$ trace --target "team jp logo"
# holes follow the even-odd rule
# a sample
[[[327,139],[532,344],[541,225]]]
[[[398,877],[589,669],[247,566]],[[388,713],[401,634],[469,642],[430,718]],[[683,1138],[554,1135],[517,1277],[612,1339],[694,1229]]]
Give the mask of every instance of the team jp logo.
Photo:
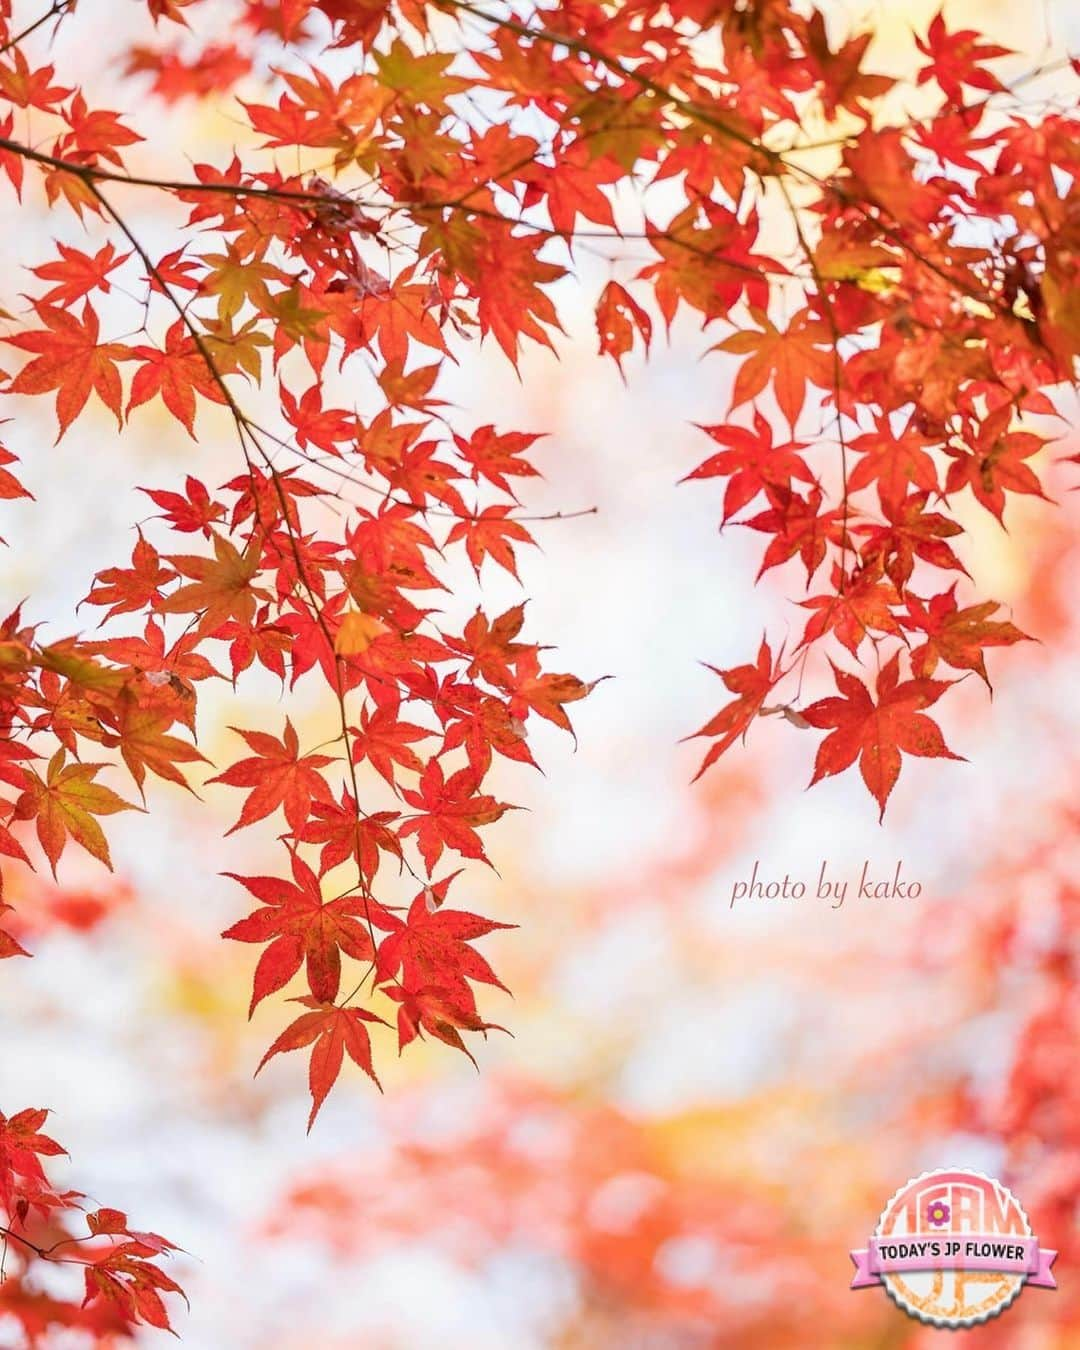
[[[1040,1248],[1023,1210],[1011,1192],[995,1180],[974,1171],[961,1169],[927,1172],[903,1186],[887,1204],[866,1247],[849,1253],[856,1267],[852,1289],[881,1284],[900,1307],[921,1321],[945,1328],[971,1327],[1000,1313],[1012,1303],[1026,1283],[1043,1288],[1056,1288],[1051,1268],[1058,1252]]]

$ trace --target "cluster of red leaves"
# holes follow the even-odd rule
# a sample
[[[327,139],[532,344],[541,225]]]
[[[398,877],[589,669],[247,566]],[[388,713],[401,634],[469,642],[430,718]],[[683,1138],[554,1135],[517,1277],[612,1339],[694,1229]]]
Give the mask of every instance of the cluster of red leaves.
[[[791,253],[757,268],[740,282],[747,323],[720,288],[683,287],[680,298],[736,329],[714,348],[736,358],[731,408],[753,405],[752,426],[733,421],[701,428],[719,448],[687,477],[726,481],[722,517],[768,536],[759,574],[789,562],[802,564],[808,589],[823,572],[829,583],[801,603],[811,614],[788,660],[765,643],[755,663],[717,671],[735,697],[696,733],[712,740],[703,771],[762,715],[781,714],[797,726],[825,729],[811,783],[857,763],[883,815],[904,755],[956,758],[926,710],[958,680],[929,677],[941,666],[988,681],[983,652],[1025,640],[992,600],[958,601],[956,573],[968,574],[956,547],[964,531],[951,508],[967,492],[1001,523],[1009,496],[1043,496],[1044,437],[1031,428],[1031,419],[1055,415],[1054,389],[1072,384],[1080,342],[1080,316],[1074,300],[1080,225],[1075,111],[1035,120],[984,63],[1010,54],[969,30],[949,32],[940,13],[929,26],[917,81],[941,92],[932,110],[899,123],[871,112],[893,81],[860,70],[866,37],[831,48],[819,15],[805,20],[771,5],[772,25],[755,57],[770,73],[770,97],[751,117],[744,88],[732,87],[741,45],[727,44],[728,66],[694,76],[729,82],[722,127],[706,138],[710,146],[746,135],[745,147],[726,150],[763,177],[762,204],[774,187],[788,216]],[[801,692],[809,656],[832,642],[876,667],[876,682],[834,667],[838,693],[801,707],[776,691],[793,674]],[[723,187],[732,207],[700,202],[699,238],[720,218],[733,238],[747,194],[700,151],[703,194]],[[791,96],[813,88],[821,98],[822,144],[811,144],[805,105]],[[800,152],[834,153],[832,170],[811,172]],[[754,161],[749,141],[765,132],[772,151]]]
[[[757,663],[719,672],[736,698],[705,726],[709,764],[766,712],[824,731],[814,780],[858,764],[883,813],[904,754],[951,755],[928,709],[955,681],[931,678],[939,665],[984,676],[983,650],[1024,637],[988,600],[964,606],[932,576],[963,571],[951,501],[967,491],[1000,520],[1008,494],[1043,495],[1033,461],[1045,442],[1023,420],[1055,411],[1048,392],[1071,378],[1080,338],[1074,283],[1080,235],[1074,114],[1026,115],[983,64],[1003,53],[934,21],[918,80],[941,93],[931,113],[896,124],[882,104],[894,81],[861,68],[870,37],[841,35],[789,0],[669,0],[492,10],[464,0],[235,0],[236,45],[199,37],[200,0],[148,0],[151,19],[182,28],[181,47],[139,47],[130,60],[164,98],[206,97],[250,73],[256,93],[240,103],[251,145],[222,166],[199,162],[177,182],[143,173],[139,133],[65,84],[5,13],[0,45],[0,165],[17,197],[39,176],[49,203],[87,227],[88,251],[64,245],[33,270],[43,288],[2,337],[24,359],[3,392],[53,398],[61,437],[96,396],[122,426],[152,402],[192,437],[204,404],[232,419],[236,455],[217,487],[195,478],[146,490],[160,513],[123,564],[98,572],[85,601],[101,610],[111,636],[42,643],[17,609],[0,627],[0,774],[6,786],[0,852],[26,864],[29,822],[53,871],[72,841],[109,865],[103,817],[136,807],[101,778],[125,770],[141,794],[148,775],[189,786],[199,685],[261,667],[289,684],[320,683],[338,713],[334,743],[305,748],[294,728],[239,730],[245,753],[212,780],[244,793],[235,830],[268,818],[283,826],[280,875],[242,879],[261,906],[227,935],[261,947],[251,1008],[304,972],[303,1008],[268,1053],[311,1047],[312,1120],[347,1056],[374,1079],[369,1030],[396,1003],[399,1048],[426,1034],[464,1050],[463,1032],[485,1032],[473,985],[499,982],[471,943],[499,925],[443,905],[446,853],[487,862],[480,831],[509,809],[484,789],[495,757],[533,764],[528,738],[537,718],[571,729],[566,711],[591,685],[541,667],[541,645],[522,639],[522,605],[493,618],[479,610],[457,633],[434,606],[455,550],[483,577],[492,563],[517,576],[516,547],[533,541],[514,488],[536,471],[533,434],[456,426],[435,391],[443,365],[469,336],[491,337],[514,363],[525,338],[550,347],[561,327],[552,287],[568,274],[574,237],[608,238],[615,270],[628,237],[651,261],[605,288],[596,311],[601,350],[619,362],[653,337],[652,303],[668,326],[683,309],[730,329],[714,346],[736,362],[732,409],[753,405],[752,421],[707,426],[719,450],[690,476],[726,478],[724,520],[765,501],[743,524],[768,537],[761,572],[792,562],[829,577],[791,662],[763,642]],[[774,692],[814,649],[833,642],[857,660],[868,642],[878,661],[875,686],[836,666],[837,694],[799,710]],[[166,197],[178,214],[176,248],[150,250],[126,211],[137,193]],[[664,224],[642,211],[633,229],[616,210],[616,189],[628,182],[663,183],[683,201]],[[279,417],[267,427],[243,408],[245,382],[277,389]],[[405,911],[374,895],[388,868],[415,878],[415,900]],[[760,250],[766,220],[786,220],[791,247],[776,258]],[[364,416],[334,393],[340,371],[375,400]],[[390,799],[370,810],[358,776],[365,763],[384,781]],[[349,75],[319,62],[329,47],[351,49]],[[22,492],[3,451],[0,493]],[[140,320],[117,320],[121,282]]]
[[[0,1322],[12,1317],[24,1336],[20,1343],[35,1347],[53,1343],[52,1336],[60,1329],[91,1334],[94,1340],[113,1344],[132,1339],[138,1323],[169,1330],[170,1322],[163,1295],[183,1292],[156,1262],[178,1248],[161,1236],[132,1229],[124,1212],[104,1207],[84,1213],[84,1196],[77,1192],[57,1189],[49,1180],[41,1160],[66,1152],[42,1131],[48,1112],[29,1108],[9,1117],[0,1112],[0,1229],[6,1278],[0,1284]],[[46,1264],[82,1273],[82,1299],[65,1297],[51,1281],[44,1289],[40,1269]],[[79,1234],[70,1226],[75,1213],[83,1216],[87,1232]]]
[[[502,925],[442,905],[452,878],[446,855],[488,862],[480,831],[509,809],[484,788],[496,756],[532,766],[528,731],[536,718],[570,731],[566,707],[589,691],[578,677],[541,668],[541,646],[522,639],[523,605],[491,619],[479,610],[460,630],[442,622],[430,599],[449,589],[439,572],[458,547],[479,577],[494,563],[517,577],[516,547],[533,541],[521,517],[514,484],[538,472],[527,457],[536,435],[450,426],[430,392],[454,333],[493,333],[511,355],[555,315],[539,285],[563,274],[505,221],[483,217],[481,241],[463,216],[460,237],[391,246],[402,199],[426,235],[438,219],[419,199],[445,148],[431,135],[464,82],[446,72],[450,57],[420,57],[399,40],[373,58],[373,71],[335,83],[318,71],[301,73],[300,17],[289,23],[298,61],[276,106],[245,104],[250,123],[269,151],[218,169],[199,164],[187,186],[148,184],[180,205],[179,248],[151,254],[112,200],[116,178],[130,180],[122,153],[141,139],[117,113],[88,111],[81,93],[57,84],[51,65],[28,71],[20,43],[0,57],[0,95],[35,118],[32,141],[0,143],[15,192],[24,192],[24,168],[41,169],[47,194],[101,236],[87,251],[64,244],[32,271],[44,287],[2,339],[26,357],[5,392],[53,397],[61,437],[96,395],[122,426],[155,401],[192,437],[201,403],[223,406],[235,425],[236,463],[220,488],[196,479],[146,490],[159,515],[136,535],[129,562],[98,572],[84,603],[99,609],[112,636],[44,643],[16,609],[0,626],[0,775],[10,791],[0,823],[0,851],[28,865],[31,827],[53,873],[72,842],[111,867],[104,817],[140,807],[103,780],[124,769],[142,796],[148,776],[191,787],[199,685],[261,667],[292,687],[302,680],[321,683],[338,711],[339,737],[317,751],[303,746],[288,717],[279,733],[240,728],[245,754],[209,780],[244,793],[234,830],[271,818],[283,826],[284,877],[239,878],[262,906],[225,935],[260,946],[251,1009],[303,971],[302,1009],[266,1055],[311,1046],[312,1121],[347,1056],[377,1081],[368,1031],[396,1006],[398,1048],[427,1035],[469,1054],[461,1034],[489,1030],[476,1005],[474,982],[500,983],[472,943]],[[204,47],[196,55],[134,53],[133,70],[155,69],[161,96],[204,95],[246,67]],[[441,191],[467,193],[506,161],[500,137],[461,146]],[[338,175],[360,164],[366,188],[344,190],[311,172],[284,174],[271,163],[283,147],[331,150]],[[119,284],[145,300],[146,341],[109,341],[103,330]],[[331,373],[368,369],[382,410],[370,418],[331,401]],[[280,426],[264,429],[242,409],[234,386],[241,381],[274,381],[280,397]],[[416,902],[404,910],[374,896],[385,868],[414,878]],[[367,493],[329,533],[324,502],[347,500],[342,481]],[[360,777],[366,763],[385,783],[386,808],[368,808]],[[164,5],[154,16],[188,22],[192,6]],[[371,32],[337,34],[369,49]],[[257,30],[271,19],[247,9],[244,18]],[[22,491],[5,467],[5,496]],[[23,950],[5,937],[3,955]]]

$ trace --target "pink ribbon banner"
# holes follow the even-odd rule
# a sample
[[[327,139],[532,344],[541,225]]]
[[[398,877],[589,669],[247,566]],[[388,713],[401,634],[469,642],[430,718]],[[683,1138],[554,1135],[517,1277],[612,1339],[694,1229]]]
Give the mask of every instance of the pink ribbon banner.
[[[1021,1235],[949,1233],[940,1235],[871,1236],[867,1248],[849,1251],[856,1268],[851,1288],[864,1288],[881,1283],[882,1274],[942,1270],[965,1271],[991,1271],[1024,1276],[1026,1283],[1043,1288],[1057,1288],[1051,1269],[1058,1251],[1039,1248],[1037,1238]]]

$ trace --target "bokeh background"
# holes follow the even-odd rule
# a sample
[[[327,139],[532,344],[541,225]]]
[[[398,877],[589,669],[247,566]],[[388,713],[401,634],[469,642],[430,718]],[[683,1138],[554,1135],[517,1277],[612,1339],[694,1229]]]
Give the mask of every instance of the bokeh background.
[[[1000,1176],[1015,1188],[1044,1246],[1060,1247],[1058,1293],[1025,1292],[1001,1324],[954,1336],[1028,1350],[1080,1345],[1080,1149],[1077,784],[1077,466],[1049,470],[1052,504],[1011,502],[1005,531],[973,509],[965,559],[982,593],[1000,599],[1034,641],[990,657],[994,697],[969,679],[942,716],[949,744],[969,762],[907,761],[884,823],[854,773],[806,791],[817,737],[770,718],[697,785],[698,746],[678,743],[716,709],[725,692],[707,668],[748,660],[766,628],[775,640],[801,632],[797,568],[754,586],[759,541],[734,527],[718,534],[720,488],[675,483],[703,457],[705,441],[691,424],[724,419],[732,371],[689,323],[619,374],[596,356],[591,307],[608,265],[584,251],[560,298],[569,331],[559,356],[529,352],[517,378],[497,351],[472,349],[440,393],[476,421],[550,432],[526,504],[539,513],[597,506],[597,515],[537,527],[543,552],[524,551],[521,582],[461,575],[461,605],[497,611],[528,595],[530,624],[582,678],[612,675],[574,710],[578,742],[544,728],[536,752],[546,775],[504,762],[491,791],[521,805],[488,838],[498,875],[471,868],[456,903],[521,926],[483,943],[514,998],[486,989],[482,1011],[514,1032],[478,1043],[479,1069],[439,1044],[381,1064],[385,1095],[346,1073],[308,1138],[304,1063],[282,1056],[253,1081],[252,1070],[281,1023],[281,1006],[266,1004],[246,1023],[251,952],[218,936],[246,907],[224,870],[257,874],[273,863],[273,826],[222,839],[237,810],[233,794],[211,786],[198,801],[155,781],[150,814],[113,821],[115,878],[68,855],[61,888],[25,878],[9,895],[34,961],[6,961],[0,973],[2,1105],[51,1107],[72,1183],[184,1246],[178,1269],[192,1306],[174,1319],[189,1350],[355,1350],[764,1347],[918,1347],[943,1334],[913,1324],[878,1291],[849,1292],[849,1247],[863,1244],[889,1194],[920,1170],[966,1163]],[[124,561],[150,505],[137,486],[173,486],[188,471],[217,483],[235,472],[226,422],[203,410],[196,446],[164,415],[143,408],[121,437],[100,407],[58,445],[44,399],[4,430],[37,500],[5,513],[0,595],[12,605],[28,594],[52,638],[97,621],[78,606],[96,569]],[[1022,53],[1002,66],[1012,76],[1080,48],[1080,14],[1068,1],[983,0],[946,9]],[[320,740],[330,712],[264,678],[203,693],[199,745],[212,761],[231,754],[229,725],[278,725],[286,706],[307,744]],[[128,107],[140,86],[116,79],[126,44],[145,36],[130,5],[108,4],[97,49],[62,38],[64,64],[112,107]],[[183,154],[222,160],[242,130],[224,101],[212,108],[140,106],[140,118]],[[834,9],[878,28],[870,64],[902,74],[936,5],[910,1]],[[56,230],[78,243],[78,225],[25,211],[6,225],[2,305],[17,304],[26,264]],[[851,882],[847,902],[730,900],[757,861],[762,879],[816,881],[820,868]],[[899,864],[922,896],[860,902],[853,894],[862,868],[885,880]],[[138,227],[151,244],[168,230],[141,196]],[[1080,450],[1071,433],[1046,453],[1054,461]]]

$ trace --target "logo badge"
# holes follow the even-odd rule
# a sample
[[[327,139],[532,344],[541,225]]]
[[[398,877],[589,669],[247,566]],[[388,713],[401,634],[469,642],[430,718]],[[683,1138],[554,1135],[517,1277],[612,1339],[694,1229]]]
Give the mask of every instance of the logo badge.
[[[1006,1187],[981,1173],[965,1169],[946,1169],[924,1173],[901,1187],[888,1202],[866,1247],[849,1252],[856,1268],[852,1289],[883,1285],[891,1298],[910,1315],[940,1328],[969,1328],[999,1314],[1013,1302],[1025,1284],[1052,1289],[1057,1287],[1051,1268],[1058,1252],[1040,1248],[1023,1208]]]

